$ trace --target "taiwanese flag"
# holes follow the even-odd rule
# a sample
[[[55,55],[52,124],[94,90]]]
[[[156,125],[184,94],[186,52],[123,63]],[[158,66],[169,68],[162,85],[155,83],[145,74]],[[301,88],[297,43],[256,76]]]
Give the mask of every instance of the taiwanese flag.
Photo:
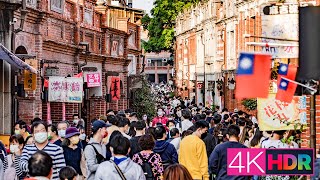
[[[284,79],[280,77],[284,77],[291,80],[295,80],[296,75],[297,71],[297,67],[293,65],[281,64],[280,63],[278,74],[278,90],[276,95],[276,99],[282,101],[282,102],[291,103],[295,92],[296,90],[297,84],[291,82],[285,79]]]
[[[289,80],[281,79],[279,84],[278,86],[278,90],[276,95],[276,99],[281,101],[284,102],[291,103],[295,92],[296,90],[297,84],[287,81]]]
[[[295,80],[297,72],[297,66],[290,64],[291,65],[285,64],[283,64],[281,63],[278,70],[278,86],[281,80],[281,77],[284,77],[291,80]]]
[[[237,86],[236,87],[236,99],[251,98],[267,98],[269,90],[269,85],[271,70],[271,55],[261,54],[245,53],[241,53],[239,59],[237,74],[236,79]]]

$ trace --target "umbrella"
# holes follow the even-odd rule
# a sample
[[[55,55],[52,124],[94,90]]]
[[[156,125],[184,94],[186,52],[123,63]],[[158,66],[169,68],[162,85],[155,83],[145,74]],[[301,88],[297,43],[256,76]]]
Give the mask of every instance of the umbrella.
[[[14,54],[7,49],[6,47],[1,44],[0,45],[0,59],[7,61],[10,64],[19,69],[24,69],[28,70],[33,73],[37,74],[37,70],[23,61]]]

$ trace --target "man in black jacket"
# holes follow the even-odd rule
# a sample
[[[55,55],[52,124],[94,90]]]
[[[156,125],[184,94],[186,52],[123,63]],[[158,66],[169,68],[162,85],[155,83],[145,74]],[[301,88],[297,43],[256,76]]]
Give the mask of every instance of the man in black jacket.
[[[136,135],[130,139],[130,147],[131,149],[129,154],[132,159],[133,155],[141,151],[142,150],[138,143],[139,140],[141,136],[145,134],[145,131],[146,125],[144,121],[137,121],[134,128],[136,132]]]

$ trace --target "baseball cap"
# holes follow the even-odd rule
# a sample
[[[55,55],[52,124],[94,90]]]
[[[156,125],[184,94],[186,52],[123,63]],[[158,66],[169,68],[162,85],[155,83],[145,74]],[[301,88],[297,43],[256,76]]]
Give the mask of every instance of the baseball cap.
[[[101,128],[106,127],[106,128],[112,126],[111,124],[107,123],[103,122],[105,121],[99,120],[97,120],[93,122],[92,125],[92,130],[95,131],[96,131]]]

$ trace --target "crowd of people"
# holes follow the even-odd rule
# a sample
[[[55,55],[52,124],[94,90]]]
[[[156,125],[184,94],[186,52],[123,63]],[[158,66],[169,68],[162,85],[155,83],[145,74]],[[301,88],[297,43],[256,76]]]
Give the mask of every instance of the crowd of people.
[[[156,117],[151,118],[146,115],[137,118],[137,113],[130,110],[120,111],[107,110],[107,116],[102,116],[92,122],[90,134],[86,134],[84,121],[74,114],[74,119],[70,121],[64,121],[48,125],[38,117],[32,121],[30,126],[22,120],[15,123],[14,134],[10,138],[10,145],[9,149],[0,144],[2,151],[0,155],[0,179],[13,180],[19,179],[42,180],[46,179],[61,180],[81,179],[96,180],[158,180],[163,179],[167,180],[218,179],[270,179],[270,177],[227,176],[227,148],[299,148],[300,131],[260,131],[257,119],[253,116],[237,109],[231,111],[217,107],[213,110],[200,104],[196,106],[191,100],[173,97],[164,104],[158,104]],[[282,179],[290,178],[289,176],[278,177]]]

